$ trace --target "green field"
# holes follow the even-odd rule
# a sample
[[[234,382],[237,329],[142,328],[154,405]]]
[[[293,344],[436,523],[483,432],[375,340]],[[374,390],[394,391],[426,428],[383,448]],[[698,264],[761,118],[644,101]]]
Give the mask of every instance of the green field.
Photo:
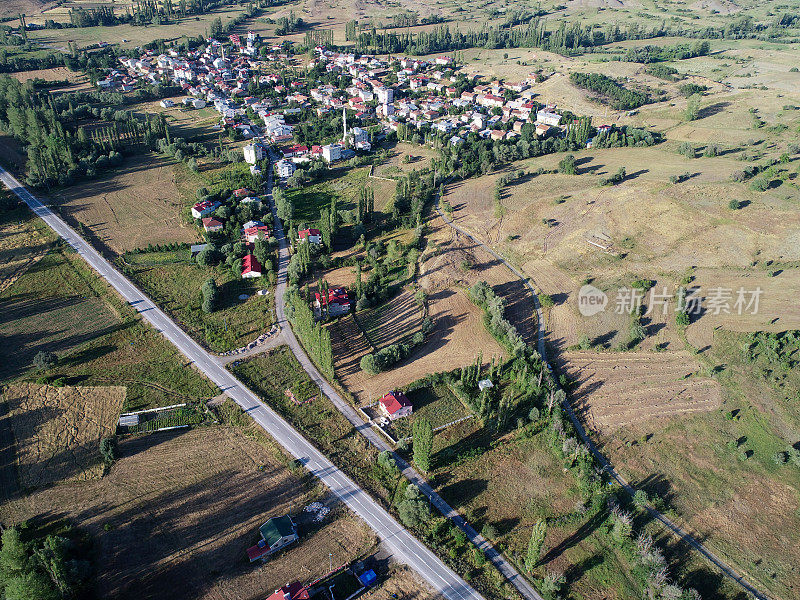
[[[7,382],[19,378],[61,380],[67,385],[124,385],[128,388],[124,410],[133,410],[191,400],[198,401],[217,395],[217,388],[187,366],[185,359],[170,344],[144,323],[133,310],[119,299],[101,279],[92,272],[78,255],[60,246],[50,252],[0,295],[0,332],[7,346],[7,359],[0,363],[0,377]],[[59,358],[57,365],[46,372],[32,371],[32,359],[40,350],[55,352]]]
[[[410,417],[396,420],[392,424],[392,428],[397,440],[411,436],[411,430],[414,420],[423,417],[429,420],[433,428],[440,427],[471,414],[459,399],[443,384],[432,386],[427,386],[405,393],[413,406],[413,412]]]
[[[174,251],[127,254],[124,259],[129,263],[129,274],[156,303],[181,323],[192,336],[203,342],[213,351],[221,352],[242,347],[269,329],[274,322],[273,297],[271,293],[264,296],[255,295],[257,290],[267,287],[267,278],[243,279],[225,265],[209,268],[199,266],[189,258],[188,248]],[[219,292],[218,308],[210,314],[204,313],[201,308],[202,300],[201,287],[208,278],[215,278]],[[239,295],[247,295],[248,299],[240,300]]]

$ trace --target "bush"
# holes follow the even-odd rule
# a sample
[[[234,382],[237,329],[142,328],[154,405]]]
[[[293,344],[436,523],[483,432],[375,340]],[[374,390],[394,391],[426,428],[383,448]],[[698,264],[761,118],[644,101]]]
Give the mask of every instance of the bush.
[[[740,204],[739,200],[735,199],[731,199],[728,204],[728,208],[732,210],[737,210],[740,208]]]
[[[48,370],[55,366],[58,360],[56,355],[51,352],[42,350],[36,354],[33,360],[33,365],[36,369],[41,371]]]
[[[489,540],[493,540],[498,536],[498,532],[496,527],[490,523],[485,523],[481,530],[481,535],[485,538]]]
[[[539,302],[542,307],[549,308],[553,307],[555,303],[553,297],[550,295],[541,292],[536,296],[538,296]]]
[[[750,188],[756,191],[760,192],[764,192],[768,190],[770,186],[770,181],[765,177],[760,177],[753,180],[750,184]]]
[[[577,175],[577,169],[575,163],[575,157],[571,154],[566,156],[559,162],[558,167],[558,172],[571,175]]]

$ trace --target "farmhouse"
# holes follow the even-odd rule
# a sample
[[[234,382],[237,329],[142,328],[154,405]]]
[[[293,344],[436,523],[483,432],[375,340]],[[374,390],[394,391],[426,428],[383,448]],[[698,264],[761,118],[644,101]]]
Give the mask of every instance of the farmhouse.
[[[394,391],[390,391],[379,400],[381,410],[389,419],[393,420],[410,415],[413,410],[412,404],[402,392]]]
[[[219,220],[214,217],[207,217],[202,219],[203,229],[208,232],[216,232],[221,231],[223,227],[223,223]]]
[[[314,309],[317,316],[321,316],[323,307],[327,307],[327,313],[329,317],[334,317],[349,313],[350,309],[350,301],[348,293],[345,288],[335,288],[328,291],[327,298],[319,292],[315,293]]]
[[[159,104],[163,108],[170,108],[174,106],[174,102],[170,99],[163,99],[165,100],[161,100]]]
[[[210,214],[216,210],[221,204],[220,202],[204,201],[203,202],[199,202],[194,205],[191,210],[192,216],[197,219],[202,218]]]
[[[242,278],[254,278],[262,276],[263,267],[252,254],[247,254],[242,260],[242,272],[241,274]]]
[[[247,553],[251,563],[252,562],[269,555],[285,547],[299,539],[295,525],[289,515],[271,518],[258,529],[262,538],[257,545],[247,549]]]
[[[310,597],[308,588],[299,582],[294,582],[296,583],[287,584],[283,586],[266,599],[268,600],[308,600]]]
[[[317,245],[322,244],[321,233],[319,229],[311,228],[307,228],[309,229],[302,230],[298,232],[298,242],[306,242]]]

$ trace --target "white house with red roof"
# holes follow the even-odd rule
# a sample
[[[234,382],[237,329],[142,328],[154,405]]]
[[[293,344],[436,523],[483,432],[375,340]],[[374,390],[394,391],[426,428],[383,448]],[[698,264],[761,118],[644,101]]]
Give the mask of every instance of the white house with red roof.
[[[322,243],[321,233],[319,229],[313,228],[308,228],[298,232],[298,242],[307,242],[313,244],[318,245]]]
[[[263,268],[254,255],[248,253],[242,260],[242,272],[241,274],[242,278],[256,278],[262,276]]]
[[[268,239],[270,235],[269,229],[267,225],[256,225],[244,229],[243,233],[245,238],[247,242],[254,243],[258,239]]]
[[[299,582],[294,582],[296,583],[287,584],[278,589],[271,595],[266,600],[309,600],[310,597],[308,588]]]
[[[197,219],[202,218],[210,214],[216,210],[221,204],[220,202],[208,201],[202,201],[204,202],[199,202],[194,205],[191,210],[192,216]]]
[[[390,391],[379,400],[380,410],[391,420],[393,420],[407,416],[411,414],[413,410],[413,406],[404,393],[397,391]]]
[[[327,298],[320,292],[315,292],[315,300],[313,304],[315,314],[317,318],[321,318],[323,311],[323,307],[327,307],[327,315],[331,317],[336,317],[350,312],[351,302],[346,288],[334,288],[327,291]]]
[[[205,231],[210,232],[216,232],[221,231],[223,227],[223,223],[218,219],[214,217],[206,217],[202,219],[203,227]]]

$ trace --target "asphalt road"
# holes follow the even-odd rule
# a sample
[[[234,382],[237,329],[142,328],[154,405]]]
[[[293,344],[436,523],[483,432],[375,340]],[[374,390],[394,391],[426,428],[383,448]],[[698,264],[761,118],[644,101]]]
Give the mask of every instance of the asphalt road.
[[[751,583],[693,536],[652,506],[645,506],[647,510],[653,518],[659,521],[675,535],[698,552],[718,569],[748,593],[759,600],[771,600],[767,596],[754,587]],[[532,293],[537,319],[537,334],[538,350],[543,360],[547,365],[547,350],[545,336],[544,317],[536,290],[528,277],[521,273],[502,256],[471,234],[454,223],[437,205],[436,211],[448,225],[486,250],[507,267],[522,280]],[[632,497],[636,491],[599,450],[591,439],[573,410],[568,398],[562,404],[575,428],[583,441],[593,454],[603,469]]]
[[[307,355],[297,339],[285,317],[284,296],[288,280],[287,272],[289,257],[289,251],[281,223],[277,216],[275,204],[271,203],[275,225],[275,235],[279,243],[279,259],[276,296],[276,313],[278,322],[282,329],[285,341],[312,380],[331,401],[340,413],[374,446],[380,450],[394,452],[392,448],[383,437],[372,428],[361,416],[328,382],[321,374]],[[425,478],[403,459],[395,454],[398,465],[406,478],[419,487],[421,491],[429,500],[431,505],[463,531],[474,545],[482,550],[487,558],[519,592],[527,600],[544,600],[521,574],[508,561],[429,485]],[[268,184],[268,195],[271,190],[271,178]]]
[[[0,179],[6,187],[28,205],[30,209],[81,255],[94,270],[98,273],[157,330],[206,376],[230,397],[291,455],[298,459],[377,534],[397,560],[410,566],[447,600],[480,600],[482,596],[449,568],[424,545],[399,524],[394,518],[293,428],[231,374],[211,355],[192,339],[144,294],[60,218],[36,198],[5,170],[0,167]],[[299,346],[290,328],[286,327],[284,332],[291,347]],[[281,253],[284,275],[288,253],[284,249]],[[283,308],[282,293],[277,298],[282,315]],[[328,386],[322,390],[327,394],[334,391]]]

